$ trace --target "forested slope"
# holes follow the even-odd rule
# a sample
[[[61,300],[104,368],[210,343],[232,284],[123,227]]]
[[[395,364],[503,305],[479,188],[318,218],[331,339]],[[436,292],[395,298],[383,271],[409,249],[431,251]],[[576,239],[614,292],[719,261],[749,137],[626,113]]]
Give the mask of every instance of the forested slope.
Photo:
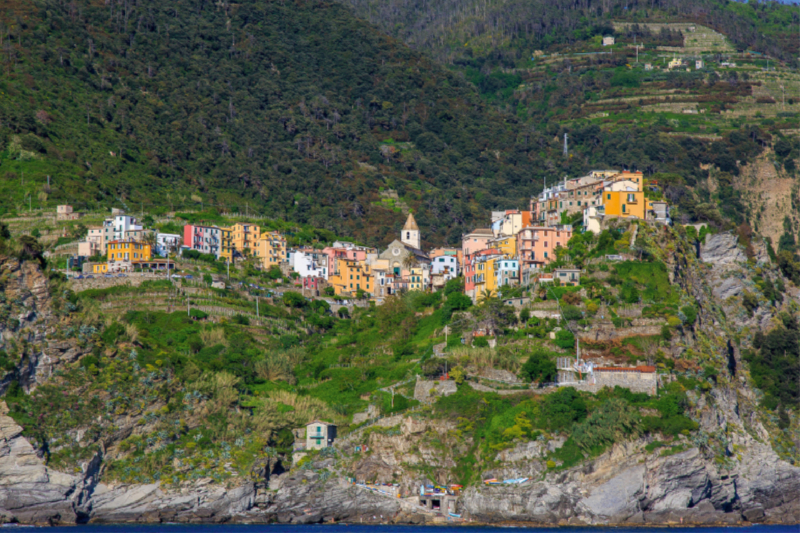
[[[587,0],[530,1],[526,0],[393,0],[387,1],[365,0],[341,0],[353,7],[358,14],[376,24],[389,33],[403,39],[413,47],[426,50],[442,62],[453,62],[473,54],[487,57],[499,64],[509,67],[525,60],[533,49],[572,44],[593,36],[611,32],[611,21],[620,20],[635,22],[695,22],[707,25],[731,38],[740,50],[750,49],[794,62],[798,48],[797,33],[798,14],[796,9],[776,2],[753,2],[745,3],[714,0],[614,0],[598,3]]]
[[[451,240],[472,224],[479,211],[497,205],[521,205],[533,190],[530,178],[537,164],[534,156],[518,145],[520,133],[514,121],[482,105],[471,86],[420,55],[355,18],[346,7],[318,2],[215,4],[194,0],[170,4],[146,0],[139,2],[12,3],[3,15],[4,78],[0,83],[0,146],[4,149],[0,173],[4,178],[3,204],[6,210],[31,198],[33,206],[68,200],[79,209],[123,203],[155,210],[214,204],[221,210],[255,210],[353,234],[373,242],[393,231],[404,216],[395,205],[380,202],[380,191],[392,189],[411,207],[422,207],[417,220]],[[54,177],[52,190],[45,188],[47,174]]]

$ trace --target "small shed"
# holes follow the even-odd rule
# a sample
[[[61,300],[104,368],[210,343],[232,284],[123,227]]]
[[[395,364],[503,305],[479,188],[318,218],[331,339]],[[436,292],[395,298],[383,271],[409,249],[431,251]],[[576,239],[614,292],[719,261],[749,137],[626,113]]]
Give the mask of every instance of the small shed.
[[[554,272],[555,279],[558,279],[561,284],[574,285],[580,285],[581,270],[576,268],[557,268]]]
[[[306,450],[316,450],[326,448],[332,446],[337,434],[337,425],[319,420],[315,420],[306,425]]]
[[[602,45],[605,46],[610,46],[615,44],[615,38],[612,36],[604,36],[602,40]]]

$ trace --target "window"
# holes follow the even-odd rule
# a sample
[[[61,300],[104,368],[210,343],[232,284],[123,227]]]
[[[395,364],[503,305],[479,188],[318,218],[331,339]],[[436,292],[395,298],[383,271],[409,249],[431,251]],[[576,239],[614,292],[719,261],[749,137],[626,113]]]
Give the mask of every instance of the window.
[[[611,194],[607,194],[607,199],[610,200],[611,198]]]
[[[626,204],[623,204],[622,207],[622,213],[626,213]]]
[[[548,258],[548,253],[546,252],[544,252],[544,258]]]

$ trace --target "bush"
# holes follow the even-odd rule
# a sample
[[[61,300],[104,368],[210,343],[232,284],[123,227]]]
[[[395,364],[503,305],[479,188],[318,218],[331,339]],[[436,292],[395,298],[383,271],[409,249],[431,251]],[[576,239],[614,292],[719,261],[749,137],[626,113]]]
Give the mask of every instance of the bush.
[[[306,306],[308,302],[307,302],[306,298],[299,293],[290,291],[284,293],[282,297],[282,301],[286,306],[296,308],[302,308]]]
[[[551,358],[549,353],[543,350],[537,350],[530,355],[527,361],[523,365],[520,372],[519,377],[528,383],[535,382],[543,383],[544,382],[554,382],[557,375],[557,370],[556,365]]]
[[[249,317],[239,314],[237,314],[233,316],[233,322],[238,325],[243,325],[247,326],[251,324],[250,323]]]
[[[562,309],[563,316],[565,320],[569,321],[582,319],[583,315],[580,309],[573,305],[564,305]]]
[[[575,345],[575,336],[568,330],[564,329],[556,333],[555,344],[559,347],[566,350],[574,349]]]
[[[488,338],[486,337],[476,337],[474,338],[473,339],[473,346],[478,347],[482,347],[484,348],[489,346]]]
[[[208,317],[208,314],[198,309],[194,308],[190,309],[189,316],[196,319],[204,319]]]
[[[684,316],[685,320],[685,324],[688,326],[692,326],[695,322],[697,318],[697,312],[694,306],[685,306],[681,308],[681,312]]]

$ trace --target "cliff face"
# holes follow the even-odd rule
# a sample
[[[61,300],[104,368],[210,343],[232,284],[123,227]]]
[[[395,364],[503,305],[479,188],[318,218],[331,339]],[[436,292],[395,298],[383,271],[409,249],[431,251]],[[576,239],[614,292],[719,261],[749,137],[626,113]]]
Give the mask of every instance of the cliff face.
[[[698,322],[694,332],[674,342],[671,348],[678,358],[701,345],[721,371],[717,384],[703,393],[690,391],[687,414],[701,426],[696,434],[679,437],[666,448],[644,438],[615,445],[601,456],[569,470],[548,469],[544,456],[563,443],[563,438],[528,442],[498,453],[494,470],[482,472],[483,477],[529,477],[533,480],[521,486],[480,486],[467,488],[460,499],[458,513],[480,523],[573,524],[677,524],[800,523],[800,469],[782,460],[769,444],[775,429],[759,410],[757,392],[752,387],[739,351],[750,338],[740,332],[768,329],[778,309],[763,304],[750,315],[742,312],[741,296],[752,289],[743,252],[732,235],[724,234],[708,238],[695,258],[687,249],[671,264],[673,279],[698,301]],[[414,498],[394,498],[369,492],[345,481],[349,465],[378,477],[400,480],[406,494],[429,476],[448,471],[471,444],[457,437],[453,421],[394,417],[383,425],[394,428],[390,434],[371,433],[367,441],[372,452],[361,460],[352,454],[353,438],[344,438],[334,457],[323,457],[284,474],[278,462],[263,465],[257,482],[241,482],[223,486],[207,480],[192,481],[172,490],[158,484],[114,485],[103,481],[104,449],[83,464],[80,472],[63,473],[50,468],[0,403],[0,520],[44,524],[151,522],[315,523],[332,521],[425,523],[436,520],[417,506]],[[75,339],[52,340],[66,319],[54,311],[55,304],[44,277],[36,267],[8,260],[3,263],[4,293],[21,325],[2,331],[5,344],[23,334],[31,340],[22,356],[20,379],[29,389],[47,378],[57,365],[78,359],[87,350]],[[756,259],[769,268],[763,248],[755,245]],[[789,292],[783,306],[799,301],[797,292]],[[446,451],[429,445],[429,435],[445,445]],[[421,467],[435,472],[421,475]],[[731,341],[739,334],[741,343]]]

